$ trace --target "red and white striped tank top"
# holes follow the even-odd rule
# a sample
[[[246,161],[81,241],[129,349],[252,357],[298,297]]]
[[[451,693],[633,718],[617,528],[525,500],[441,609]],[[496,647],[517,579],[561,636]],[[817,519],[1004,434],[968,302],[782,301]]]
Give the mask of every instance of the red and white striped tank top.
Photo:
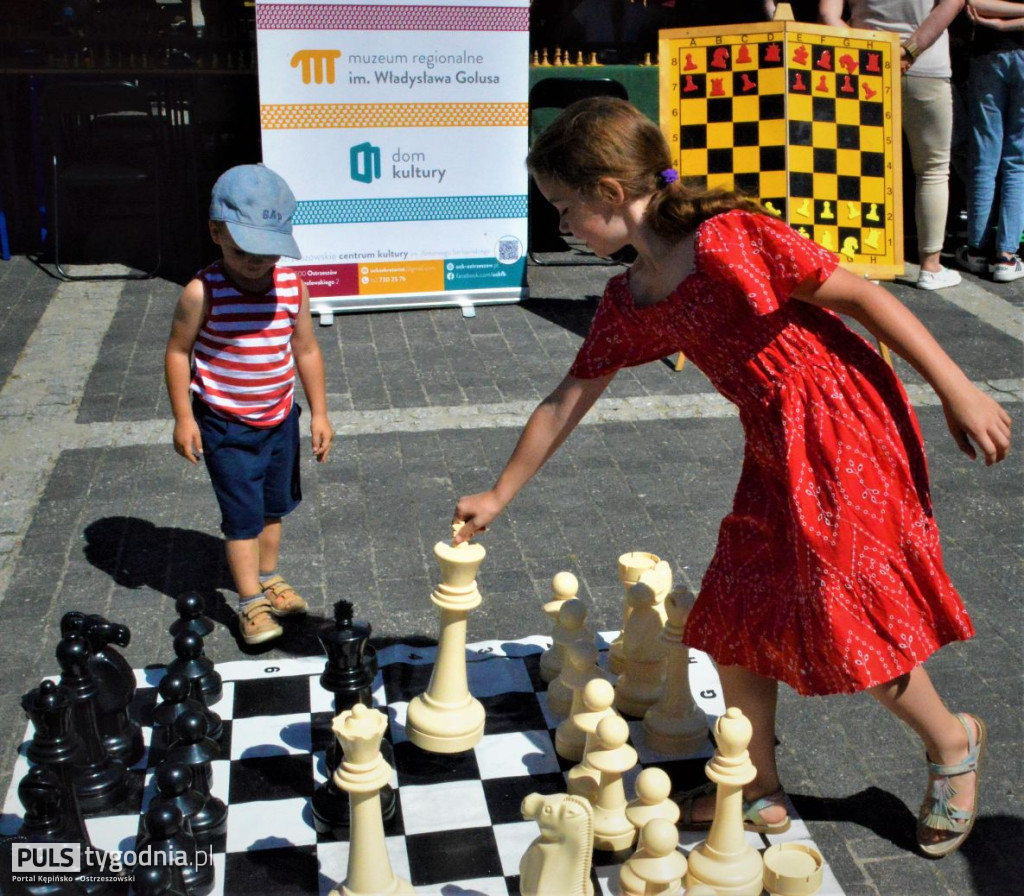
[[[294,365],[291,347],[291,339],[301,300],[300,280],[295,272],[285,267],[274,268],[272,287],[265,294],[242,293],[225,275],[219,260],[196,275],[203,282],[209,307],[193,348],[193,374],[190,388],[217,414],[256,427],[272,427],[283,421],[291,411],[294,391]]]

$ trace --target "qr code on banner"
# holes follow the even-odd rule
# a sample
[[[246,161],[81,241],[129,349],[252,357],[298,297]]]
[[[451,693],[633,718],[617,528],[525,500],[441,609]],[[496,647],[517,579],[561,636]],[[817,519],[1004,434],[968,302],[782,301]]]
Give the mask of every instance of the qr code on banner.
[[[517,237],[503,237],[497,241],[497,251],[496,255],[499,262],[504,263],[512,263],[518,261],[522,256],[522,243]]]

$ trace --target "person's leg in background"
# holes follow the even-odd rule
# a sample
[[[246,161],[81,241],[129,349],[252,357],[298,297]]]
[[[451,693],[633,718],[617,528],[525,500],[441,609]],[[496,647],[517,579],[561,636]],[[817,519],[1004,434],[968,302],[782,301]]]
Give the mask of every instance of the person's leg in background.
[[[970,161],[971,171],[968,193],[968,247],[957,256],[962,264],[974,273],[980,273],[988,267],[989,257],[993,252],[992,231],[994,226],[997,179],[1003,144],[1003,123],[1002,110],[1005,87],[997,70],[995,53],[972,59],[969,80],[969,111],[971,123]]]
[[[960,282],[960,274],[942,266],[940,260],[949,208],[949,177],[953,122],[952,88],[949,79],[904,76],[902,80],[903,130],[907,138],[915,180],[915,214],[921,272],[916,285],[923,289],[937,289],[955,285]]]
[[[996,215],[996,227],[994,265],[992,269],[993,279],[1001,283],[1024,278],[1024,265],[1018,253],[1024,227],[1024,50],[1013,50],[994,54],[996,74],[1000,77],[1004,92],[1004,103],[1002,109],[1004,125],[1000,168],[1001,178],[1001,197]]]

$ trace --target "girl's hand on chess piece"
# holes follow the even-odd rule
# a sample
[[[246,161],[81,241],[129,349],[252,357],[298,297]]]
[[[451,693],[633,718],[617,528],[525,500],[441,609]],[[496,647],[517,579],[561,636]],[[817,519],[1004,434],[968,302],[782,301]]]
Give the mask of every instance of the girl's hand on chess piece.
[[[470,539],[476,534],[486,532],[488,524],[501,513],[505,505],[497,496],[493,490],[462,497],[458,500],[453,518],[453,525],[460,522],[464,524],[453,536],[453,545],[457,545]]]

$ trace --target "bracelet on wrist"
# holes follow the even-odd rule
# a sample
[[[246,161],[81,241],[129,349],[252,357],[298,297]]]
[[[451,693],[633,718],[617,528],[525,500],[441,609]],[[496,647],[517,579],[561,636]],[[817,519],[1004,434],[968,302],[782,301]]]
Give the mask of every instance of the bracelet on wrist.
[[[916,42],[912,40],[908,40],[902,44],[902,47],[906,52],[912,63],[915,62],[920,55],[922,51],[919,47]]]

